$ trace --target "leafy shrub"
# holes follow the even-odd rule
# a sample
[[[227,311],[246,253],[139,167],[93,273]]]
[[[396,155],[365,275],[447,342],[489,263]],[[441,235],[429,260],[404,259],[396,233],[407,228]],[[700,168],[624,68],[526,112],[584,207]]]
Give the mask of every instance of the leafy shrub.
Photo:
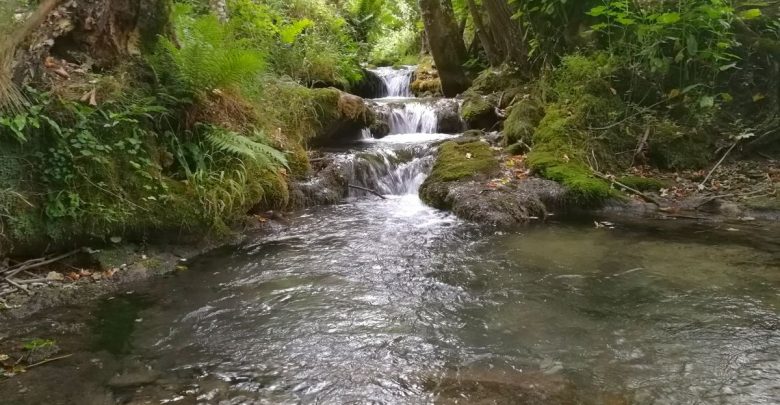
[[[610,1],[590,10],[589,14],[600,21],[592,28],[604,34],[610,50],[631,59],[633,68],[671,80],[670,86],[681,88],[687,85],[699,83],[711,84],[720,72],[735,68],[738,57],[733,50],[738,44],[733,27],[737,14],[729,0],[680,0],[672,2],[632,2]]]

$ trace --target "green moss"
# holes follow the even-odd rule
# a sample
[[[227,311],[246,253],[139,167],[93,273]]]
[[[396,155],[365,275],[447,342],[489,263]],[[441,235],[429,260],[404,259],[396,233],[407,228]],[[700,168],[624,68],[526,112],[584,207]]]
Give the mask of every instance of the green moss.
[[[524,143],[520,142],[517,142],[505,148],[505,152],[511,155],[521,155],[526,153],[529,152],[528,146]]]
[[[534,131],[542,119],[544,111],[540,103],[530,98],[521,100],[513,105],[507,118],[504,124],[504,139],[506,145],[511,145],[521,141],[529,143],[533,137]]]
[[[577,129],[576,116],[571,115],[562,106],[554,105],[548,108],[547,113],[540,123],[534,134],[534,150],[529,154],[526,163],[544,177],[558,182],[567,187],[568,191],[568,198],[579,203],[595,203],[617,195],[608,183],[594,176],[586,162],[585,134]]]
[[[635,189],[641,191],[657,191],[669,186],[666,182],[658,179],[648,178],[636,176],[625,176],[618,179],[618,183],[619,182],[624,185]]]
[[[272,209],[283,209],[288,205],[290,198],[289,188],[286,180],[280,172],[269,170],[264,170],[257,178],[257,184],[262,191],[262,195],[258,200],[263,208]],[[247,209],[240,214],[244,214],[249,210]]]
[[[470,90],[483,95],[494,93],[504,92],[514,88],[518,88],[524,85],[527,81],[515,68],[504,65],[498,68],[492,68],[484,70],[473,82]]]
[[[459,144],[454,142],[446,142],[440,146],[436,162],[427,182],[447,182],[459,180],[481,174],[487,174],[493,172],[498,169],[499,165],[489,145],[483,142],[471,142],[463,144]]]
[[[307,150],[301,144],[293,144],[289,149],[287,155],[288,166],[289,166],[292,176],[299,179],[307,176],[311,169],[311,165],[308,156]]]
[[[664,169],[674,169],[701,168],[710,163],[714,157],[714,142],[713,135],[702,131],[683,127],[666,119],[652,121],[649,123],[651,131],[648,139],[650,160],[657,166]]]
[[[416,95],[423,96],[427,95],[429,96],[433,96],[441,94],[442,90],[440,78],[435,78],[433,79],[418,79],[414,81],[411,85],[411,89]]]
[[[562,184],[567,188],[568,193],[567,198],[578,203],[596,203],[618,195],[607,182],[595,177],[587,166],[579,162],[568,161],[562,156],[549,152],[535,150],[528,155],[527,163],[544,177]]]
[[[498,101],[496,95],[484,96],[477,93],[467,92],[466,96],[461,109],[461,116],[464,121],[470,128],[479,127],[480,122],[488,120],[495,115],[494,110]]]

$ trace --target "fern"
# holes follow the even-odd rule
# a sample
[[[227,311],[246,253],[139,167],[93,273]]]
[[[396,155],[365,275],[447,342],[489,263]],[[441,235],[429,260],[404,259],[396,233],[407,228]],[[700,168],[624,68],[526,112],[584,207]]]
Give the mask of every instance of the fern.
[[[249,42],[235,37],[233,27],[220,23],[216,16],[211,15],[192,17],[190,7],[179,5],[174,10],[174,18],[177,29],[177,43],[165,37],[160,37],[157,54],[151,61],[158,65],[159,72],[172,71],[177,78],[192,91],[197,94],[203,94],[214,90],[239,87],[252,81],[263,71],[265,64],[264,54],[251,46]]]
[[[217,151],[235,156],[241,158],[253,160],[259,164],[265,166],[274,167],[281,166],[288,167],[287,160],[284,153],[266,144],[267,140],[261,132],[256,132],[252,138],[247,137],[240,134],[217,127],[209,126],[205,134],[205,139],[207,143]]]

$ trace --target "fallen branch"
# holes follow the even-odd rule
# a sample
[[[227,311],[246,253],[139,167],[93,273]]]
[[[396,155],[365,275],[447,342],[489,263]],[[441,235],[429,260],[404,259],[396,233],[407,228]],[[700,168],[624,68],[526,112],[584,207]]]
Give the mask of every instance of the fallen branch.
[[[386,197],[374,190],[359,186],[352,185],[348,185],[349,188],[360,190],[370,193],[381,198],[382,199],[387,199],[387,197]]]
[[[726,152],[723,156],[708,174],[703,181],[699,184],[698,189],[703,190],[706,184],[717,169],[718,169],[728,156],[736,147],[739,143],[741,139],[737,139],[734,143]]]
[[[40,258],[21,263],[6,270],[1,273],[7,280],[12,277],[22,272],[54,263],[77,254],[83,251],[83,248],[82,248],[47,259]]]
[[[660,207],[664,205],[663,203],[656,199],[634,188],[628,186],[618,181],[612,176],[608,176],[591,169],[596,176],[606,181],[610,181],[612,185],[616,185],[628,191],[629,191],[642,198],[646,201],[654,204]]]
[[[24,368],[28,370],[32,368],[56,361],[68,358],[72,356],[74,354],[67,354],[69,355],[65,355],[48,359],[32,364]]]

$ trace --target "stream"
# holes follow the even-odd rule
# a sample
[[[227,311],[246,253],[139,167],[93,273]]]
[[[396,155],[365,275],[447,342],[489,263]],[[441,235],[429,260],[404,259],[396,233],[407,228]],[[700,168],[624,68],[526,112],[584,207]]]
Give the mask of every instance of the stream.
[[[425,206],[415,193],[433,164],[433,143],[455,135],[437,133],[435,112],[408,96],[408,80],[383,71],[393,102],[402,102],[391,121],[391,135],[381,139],[366,137],[350,147],[329,152],[344,160],[349,182],[386,194],[387,200],[356,190],[340,205],[312,208],[290,216],[289,225],[271,235],[256,235],[243,244],[218,249],[193,261],[185,272],[141,284],[135,291],[94,303],[51,311],[9,328],[0,328],[0,338],[41,337],[56,339],[63,352],[74,355],[0,383],[0,404],[21,404],[503,404],[774,404],[780,401],[780,247],[771,236],[758,243],[709,235],[706,228],[678,231],[650,226],[594,229],[592,221],[551,223],[506,232],[473,224]]]

